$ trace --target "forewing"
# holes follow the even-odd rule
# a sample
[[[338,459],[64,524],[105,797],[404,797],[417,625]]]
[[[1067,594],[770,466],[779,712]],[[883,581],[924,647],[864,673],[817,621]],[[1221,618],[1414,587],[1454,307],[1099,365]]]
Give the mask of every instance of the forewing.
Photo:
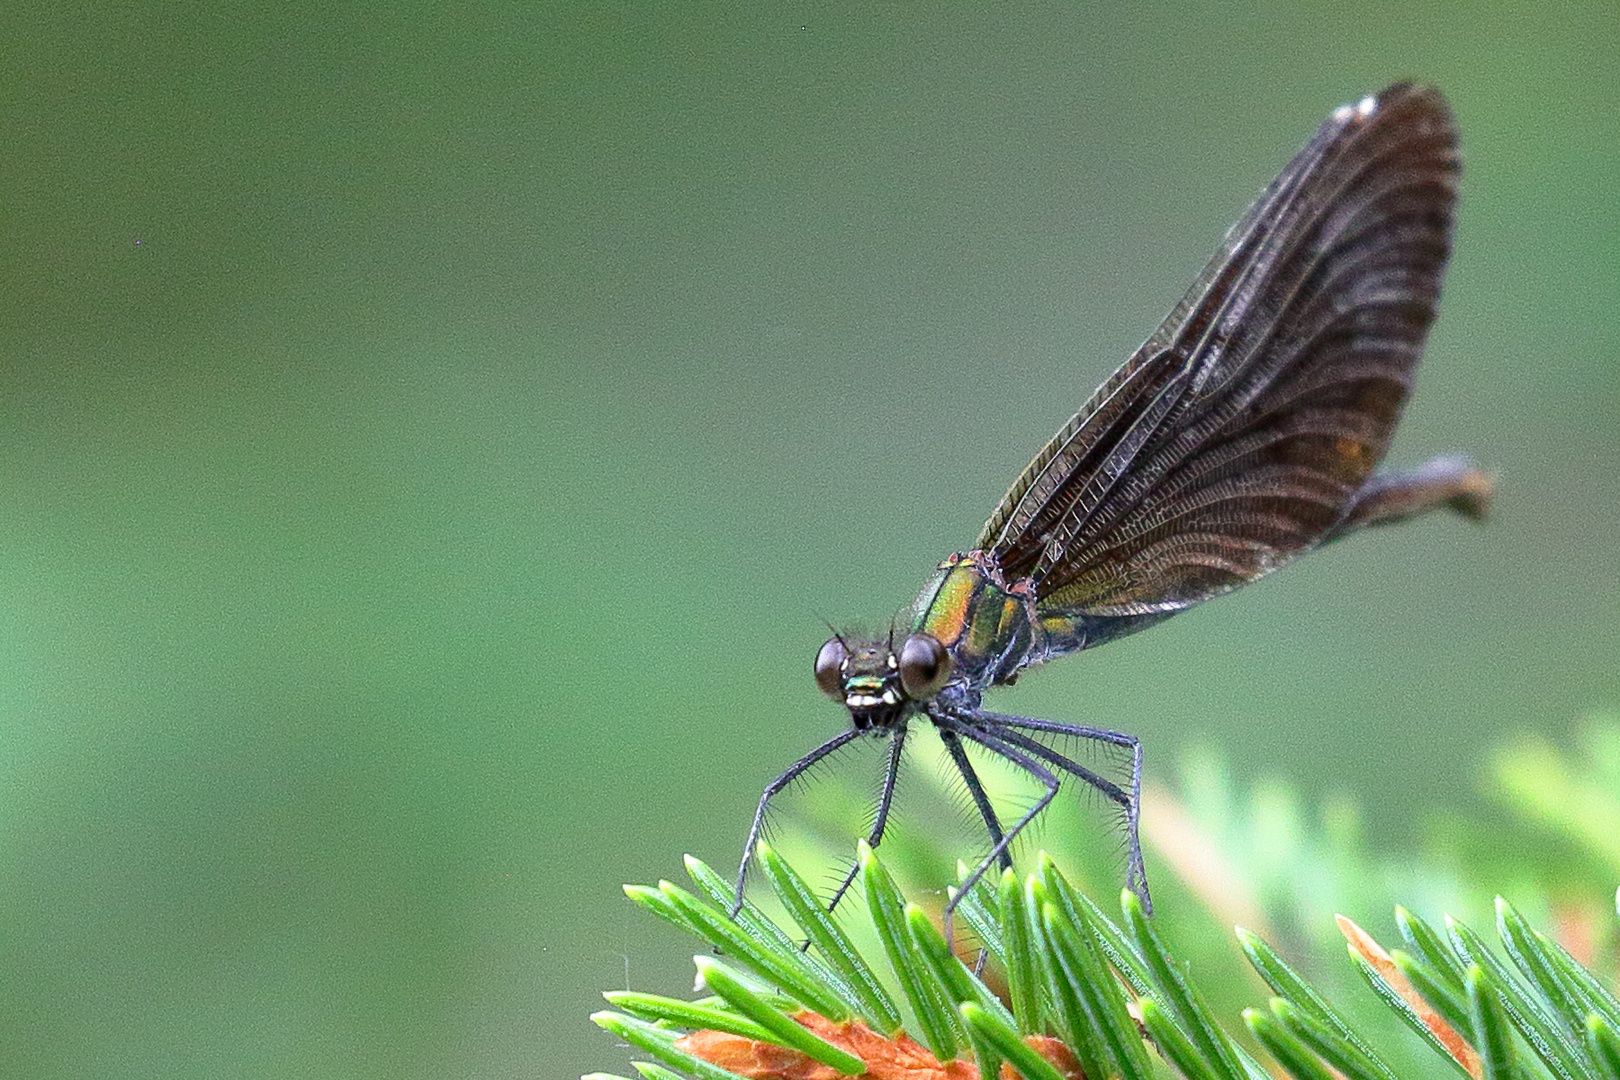
[[[1031,577],[1042,605],[1109,616],[1176,610],[1260,577],[1313,546],[1337,523],[1387,448],[1434,312],[1448,249],[1459,162],[1449,108],[1432,88],[1403,84],[1335,112],[1231,230],[1220,250],[1167,320],[1030,463],[987,523],[977,545],[995,557],[1010,580]]]

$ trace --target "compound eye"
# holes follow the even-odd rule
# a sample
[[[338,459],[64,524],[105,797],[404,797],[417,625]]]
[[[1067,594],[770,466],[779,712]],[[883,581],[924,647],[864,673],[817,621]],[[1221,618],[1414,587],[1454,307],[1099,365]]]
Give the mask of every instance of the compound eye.
[[[836,637],[827,641],[821,648],[815,660],[815,678],[818,686],[824,694],[836,701],[842,702],[844,698],[843,689],[843,669],[849,655],[842,641]]]
[[[927,700],[937,694],[947,682],[951,671],[951,658],[943,645],[930,635],[920,633],[909,636],[902,645],[898,660],[901,685],[907,696],[914,701]]]

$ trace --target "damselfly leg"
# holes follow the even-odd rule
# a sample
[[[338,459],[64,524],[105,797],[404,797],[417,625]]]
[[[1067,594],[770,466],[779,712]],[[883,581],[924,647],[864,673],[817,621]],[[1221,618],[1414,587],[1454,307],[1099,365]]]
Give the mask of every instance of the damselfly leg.
[[[1009,866],[1008,849],[1015,838],[1053,797],[1059,783],[1053,769],[1086,783],[1120,808],[1126,825],[1128,887],[1141,898],[1144,908],[1151,914],[1152,906],[1146,881],[1139,836],[1140,791],[1142,760],[1140,741],[1131,735],[1092,727],[966,709],[946,714],[932,713],[943,737],[951,732],[1010,762],[1048,787],[1035,806],[999,838],[992,829],[993,850],[961,884],[946,913],[998,862]],[[1130,789],[1124,788],[1029,735],[1025,731],[1093,740],[1131,751]]]
[[[880,845],[886,830],[901,761],[907,729],[901,725],[892,733],[874,821],[867,838],[868,846],[875,849]],[[850,868],[833,894],[827,906],[829,913],[834,909],[852,885],[860,870],[860,865],[857,860]]]
[[[737,877],[734,900],[729,913],[734,918],[742,908],[747,870],[763,829],[769,805],[774,798],[812,767],[847,744],[866,733],[852,726],[821,745],[795,762],[766,787],[758,804],[754,818],[746,839]]]

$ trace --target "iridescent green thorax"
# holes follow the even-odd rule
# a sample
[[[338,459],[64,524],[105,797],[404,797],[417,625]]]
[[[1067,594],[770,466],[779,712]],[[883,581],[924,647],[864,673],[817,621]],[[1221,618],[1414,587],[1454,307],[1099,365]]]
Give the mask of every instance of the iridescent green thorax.
[[[1033,643],[1034,619],[1033,595],[1023,586],[1005,583],[993,563],[981,552],[953,555],[940,564],[920,594],[914,608],[913,632],[930,634],[949,650],[957,676],[977,689],[1005,680],[1023,665]]]
[[[914,604],[912,632],[933,635],[950,653],[957,676],[974,689],[1011,682],[1019,670],[1055,657],[1087,648],[1141,629],[1168,616],[1159,613],[1137,616],[1102,616],[1060,608],[1036,599],[1034,586],[1028,579],[1009,583],[992,556],[982,551],[954,554],[938,566]]]

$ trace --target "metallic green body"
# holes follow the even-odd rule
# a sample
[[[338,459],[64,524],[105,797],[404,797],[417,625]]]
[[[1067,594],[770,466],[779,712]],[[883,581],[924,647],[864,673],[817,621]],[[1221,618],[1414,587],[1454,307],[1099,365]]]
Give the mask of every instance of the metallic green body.
[[[1050,607],[1037,601],[1033,584],[1028,580],[1008,584],[992,556],[979,550],[965,554],[954,554],[939,565],[915,601],[911,632],[930,634],[950,651],[956,678],[972,691],[1012,682],[1022,669],[1058,656],[1088,648],[1166,619],[1170,612],[1130,616],[1100,616]]]

